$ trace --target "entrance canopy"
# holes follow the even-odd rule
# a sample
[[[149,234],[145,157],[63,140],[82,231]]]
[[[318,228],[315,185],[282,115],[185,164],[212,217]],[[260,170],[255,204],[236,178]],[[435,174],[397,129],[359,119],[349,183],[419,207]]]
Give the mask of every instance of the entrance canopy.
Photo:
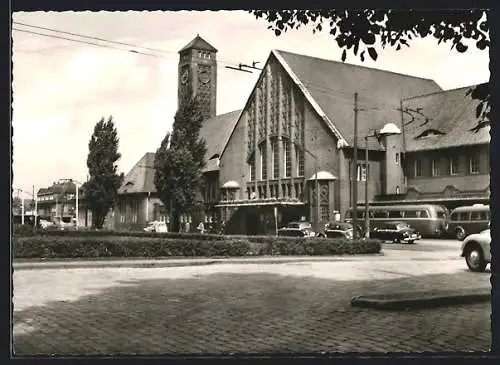
[[[311,176],[308,180],[337,180],[337,176],[336,178],[334,175],[329,172],[325,171],[319,171]]]

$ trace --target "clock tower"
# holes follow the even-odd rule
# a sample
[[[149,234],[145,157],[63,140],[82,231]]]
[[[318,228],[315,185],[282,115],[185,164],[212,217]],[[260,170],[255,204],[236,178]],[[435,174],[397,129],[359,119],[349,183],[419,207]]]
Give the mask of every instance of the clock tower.
[[[198,35],[193,40],[179,51],[178,82],[178,107],[184,98],[188,97],[190,92],[197,96],[200,103],[202,115],[205,119],[210,118],[216,115],[216,99],[217,77],[217,67],[216,56],[217,50]]]

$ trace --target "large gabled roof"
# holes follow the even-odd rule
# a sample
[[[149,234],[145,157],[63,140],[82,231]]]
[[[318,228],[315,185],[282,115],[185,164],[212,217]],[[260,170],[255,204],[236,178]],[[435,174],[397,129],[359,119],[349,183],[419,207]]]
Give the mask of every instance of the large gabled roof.
[[[405,130],[407,151],[439,149],[458,146],[482,144],[490,142],[489,127],[481,128],[476,132],[472,130],[479,122],[475,112],[479,102],[466,93],[477,85],[465,87],[408,98],[404,102],[404,107],[420,111],[417,113],[413,112],[414,120],[408,115],[404,116],[407,124]]]
[[[192,49],[201,50],[205,50],[213,52],[217,52],[217,49],[211,45],[206,41],[198,35],[195,38],[180,50],[179,53],[186,51],[184,50]]]
[[[354,134],[354,94],[358,92],[358,131],[359,145],[363,144],[362,137],[372,133],[371,129],[379,129],[389,121],[401,127],[400,99],[443,90],[433,80],[377,69],[313,57],[278,50],[273,52],[288,73],[292,73],[299,87],[309,94],[317,105],[316,109],[323,113],[327,122],[333,124],[349,146],[353,146]],[[369,142],[369,147],[375,149],[383,148],[375,139],[371,138]]]
[[[354,141],[354,94],[358,92],[358,145],[362,146],[364,136],[372,134],[374,129],[380,129],[384,124],[391,122],[401,128],[401,116],[400,107],[401,99],[413,96],[443,90],[433,80],[377,69],[297,54],[280,50],[272,50],[263,69],[265,69],[272,58],[276,59],[301,92],[306,100],[325,123],[339,141],[338,147],[352,146]],[[373,138],[368,139],[370,149],[383,149],[382,145]],[[246,104],[254,94],[252,90]]]

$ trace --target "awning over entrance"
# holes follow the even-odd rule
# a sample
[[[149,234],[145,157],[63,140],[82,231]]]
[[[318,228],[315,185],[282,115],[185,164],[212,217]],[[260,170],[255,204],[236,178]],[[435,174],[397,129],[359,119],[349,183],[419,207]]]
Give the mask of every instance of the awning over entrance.
[[[236,207],[253,206],[257,207],[262,206],[302,206],[306,204],[298,199],[283,199],[269,198],[267,199],[250,199],[240,200],[222,201],[218,203],[220,204],[215,205],[216,208],[221,207]]]

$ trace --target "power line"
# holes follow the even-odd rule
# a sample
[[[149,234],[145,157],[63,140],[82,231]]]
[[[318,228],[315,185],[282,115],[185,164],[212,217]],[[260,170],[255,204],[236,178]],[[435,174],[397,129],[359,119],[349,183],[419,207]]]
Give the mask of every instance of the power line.
[[[122,42],[110,40],[103,38],[85,35],[77,33],[59,30],[51,28],[33,25],[28,24],[14,21],[13,24],[21,25],[21,26],[43,30],[63,34],[94,40],[105,42],[118,45],[123,46],[142,49],[154,52],[163,53],[175,55],[177,58],[178,52],[176,52],[160,49],[136,45],[129,43]],[[13,30],[26,32],[39,35],[62,39],[89,44],[96,45],[95,43],[90,43],[75,39],[64,37],[55,37],[55,36],[26,30],[18,29],[13,29]],[[234,62],[218,59],[217,62],[222,64],[231,65],[233,66],[237,64]],[[147,55],[155,57],[162,57],[158,55],[153,55],[149,53],[145,53],[132,50],[128,50],[128,51]],[[259,62],[254,61],[251,66],[242,65],[242,66],[252,68],[259,69],[255,67]],[[115,47],[109,47],[112,48],[117,48]]]
[[[98,43],[88,41],[69,38],[57,35],[47,34],[21,29],[13,28],[13,30],[26,33],[43,36],[56,39],[60,39],[69,41],[79,43],[96,46],[104,48],[133,53],[148,56],[158,58],[169,59],[173,59],[172,56],[157,55],[149,53],[142,52],[132,49],[126,49]],[[24,51],[22,50],[17,50],[16,52],[25,53],[33,53],[43,55],[47,55],[39,51],[37,52]],[[217,65],[216,67],[220,69],[224,69],[224,66]],[[251,71],[247,71],[251,73]]]
[[[162,50],[157,49],[148,47],[134,45],[129,43],[122,42],[109,40],[102,38],[91,36],[84,35],[71,32],[64,31],[58,30],[51,28],[27,24],[19,22],[14,21],[13,24],[15,24],[27,27],[45,30],[57,33],[66,34],[74,36],[79,37],[106,42],[119,45],[122,45],[135,48],[140,48],[151,51],[157,52],[170,53],[174,53],[174,52]]]
[[[26,33],[38,35],[56,39],[60,39],[74,42],[86,44],[111,49],[130,52],[137,53],[154,57],[163,58],[165,58],[161,56],[147,53],[144,53],[132,50],[125,49],[123,48],[113,47],[109,45],[101,44],[93,42],[82,40],[73,39],[61,36],[41,33],[33,31],[27,30],[22,29],[12,28],[12,30]]]

